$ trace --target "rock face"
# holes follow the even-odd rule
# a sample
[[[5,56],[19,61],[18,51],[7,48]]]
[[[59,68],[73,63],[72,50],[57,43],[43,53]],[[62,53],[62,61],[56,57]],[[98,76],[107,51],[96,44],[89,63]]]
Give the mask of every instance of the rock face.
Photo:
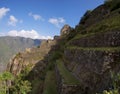
[[[0,72],[5,70],[10,58],[12,58],[13,55],[24,50],[26,49],[24,48],[29,48],[40,45],[40,44],[42,40],[37,39],[33,39],[20,37],[15,37],[3,36],[5,37],[0,37],[0,66],[1,64]]]
[[[66,49],[64,53],[67,61],[68,62],[67,67],[76,77],[77,78],[80,80],[81,84],[84,84],[84,87],[89,89],[89,94],[96,94],[94,93],[98,91],[102,91],[106,88],[109,88],[112,83],[111,84],[110,74],[110,70],[116,72],[114,73],[119,72],[120,64],[119,65],[120,49],[119,52],[116,48],[116,50],[112,49],[109,51],[102,49],[96,49],[98,48],[90,49],[85,49],[73,48],[69,49]]]
[[[84,15],[84,16],[81,20],[79,24],[84,24],[85,27],[89,27],[88,26],[98,22],[106,18],[106,16],[107,18],[109,14],[110,16],[110,8],[104,5],[100,5],[102,6],[99,6],[95,9],[92,11],[90,11],[92,12],[87,15]]]
[[[14,75],[18,75],[21,71],[22,70],[28,65],[31,64],[34,66],[38,61],[39,63],[39,61],[44,59],[44,55],[45,57],[51,49],[52,46],[55,45],[56,42],[52,40],[44,40],[44,42],[43,40],[40,46],[41,47],[33,48],[30,49],[30,48],[25,49],[27,50],[21,53],[19,53],[14,56],[13,57],[10,61],[10,63],[8,65],[7,70],[14,74]]]
[[[71,30],[72,28],[68,25],[64,25],[60,32],[61,36],[62,35],[68,34]]]
[[[28,64],[32,64],[33,65],[32,69],[29,73],[26,78],[32,83],[32,90],[30,94],[43,94],[47,92],[49,93],[53,92],[55,92],[51,94],[92,94],[100,93],[100,94],[105,90],[113,89],[113,80],[111,76],[111,73],[120,74],[120,19],[120,13],[119,15],[120,7],[113,11],[110,11],[110,10],[109,6],[103,5],[101,5],[87,15],[87,19],[85,18],[85,22],[80,22],[80,23],[77,28],[73,29],[70,26],[66,25],[61,29],[61,36],[56,36],[55,35],[54,40],[48,40],[43,41],[39,47],[30,49],[27,49],[26,52],[17,54],[11,61],[8,66],[8,70],[15,75],[18,75],[25,66],[28,66]],[[51,84],[51,83],[54,79],[54,83]],[[81,32],[82,29],[82,34]],[[50,87],[55,87],[53,88]]]

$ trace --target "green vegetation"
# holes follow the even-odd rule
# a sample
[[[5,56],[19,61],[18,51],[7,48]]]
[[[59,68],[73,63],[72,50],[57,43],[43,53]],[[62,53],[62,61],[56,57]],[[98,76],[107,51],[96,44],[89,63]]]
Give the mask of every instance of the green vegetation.
[[[89,21],[91,15],[91,19],[93,19],[93,23],[94,22],[94,15],[97,16],[97,15],[93,13],[94,11],[88,10],[83,16],[78,26],[76,26],[76,29],[72,29],[69,34],[60,36],[60,38],[57,42],[55,46],[49,51],[50,47],[49,41],[43,43],[42,46],[44,47],[38,46],[35,48],[31,49],[27,49],[27,53],[22,54],[18,51],[20,51],[24,49],[24,47],[28,46],[23,38],[17,41],[18,40],[14,38],[12,42],[7,41],[9,42],[6,43],[10,45],[7,45],[0,41],[0,46],[1,44],[0,51],[0,55],[1,57],[5,55],[4,52],[6,51],[7,55],[11,56],[12,55],[10,51],[11,49],[12,53],[13,53],[19,52],[18,55],[17,53],[15,57],[16,61],[18,58],[19,64],[24,62],[27,66],[25,68],[23,63],[23,65],[23,69],[20,74],[14,77],[11,73],[7,72],[0,74],[0,94],[7,94],[8,92],[11,94],[37,94],[41,93],[46,94],[58,94],[57,89],[57,81],[55,73],[55,68],[56,66],[62,78],[62,82],[60,82],[60,85],[68,85],[83,86],[83,92],[86,92],[87,87],[91,91],[94,89],[98,90],[99,86],[94,87],[94,85],[92,86],[90,85],[95,81],[95,83],[99,84],[98,80],[102,81],[101,73],[105,71],[105,75],[107,75],[108,71],[107,72],[104,68],[108,67],[109,62],[107,62],[109,58],[108,57],[102,58],[102,56],[98,56],[96,60],[93,59],[93,63],[96,64],[93,68],[91,66],[92,65],[88,65],[82,66],[86,68],[85,75],[84,73],[82,74],[81,72],[85,72],[84,71],[81,67],[81,71],[77,70],[80,63],[73,64],[76,62],[74,61],[70,64],[69,58],[66,58],[68,57],[63,55],[67,55],[70,56],[67,54],[63,54],[66,49],[74,53],[74,52],[78,51],[78,52],[82,50],[84,55],[83,56],[87,59],[88,56],[85,56],[86,54],[89,55],[89,52],[95,51],[102,52],[102,51],[107,53],[112,52],[120,52],[120,47],[83,47],[73,46],[69,45],[69,42],[85,37],[91,36],[95,36],[98,34],[103,34],[106,32],[117,30],[120,30],[120,14],[119,16],[120,10],[120,0],[116,0],[115,2],[112,0],[106,0],[105,3],[109,8],[110,6],[110,11],[104,15],[101,21],[99,19],[95,19],[95,21],[99,20],[100,21],[90,24],[92,25],[87,26],[87,21]],[[119,94],[120,84],[120,74],[114,75],[116,74],[112,74],[113,84],[113,88],[109,90],[105,90],[101,93],[106,94]],[[83,82],[81,85],[80,80],[79,80],[70,72],[76,72],[75,74],[78,72],[81,73],[81,78],[79,77]],[[30,43],[29,47],[33,46],[34,42],[34,41],[27,40],[29,44]],[[98,64],[98,57],[101,61],[99,62],[105,62],[105,64],[103,65]],[[109,67],[114,69],[115,64],[112,66],[111,62]],[[70,65],[69,69],[68,71],[67,67],[66,67],[69,63]],[[10,81],[12,85],[8,85],[7,81]],[[107,87],[106,82],[102,84],[99,85],[101,86],[105,84]],[[100,11],[103,10],[104,13],[104,5]],[[21,48],[20,49],[22,43],[23,46],[25,43],[25,46]],[[91,60],[95,57],[90,56]],[[20,62],[19,60],[22,56],[22,60]],[[89,83],[92,79],[94,81],[93,82]],[[35,63],[34,67],[33,69],[33,65],[34,61]],[[83,52],[88,51],[88,54]],[[85,80],[86,81],[85,85],[83,85]],[[16,47],[14,49],[14,45],[15,43]],[[115,61],[117,61],[117,59],[115,56]],[[98,8],[98,12],[94,13],[99,13],[99,9]],[[91,76],[93,72],[94,76]],[[104,52],[103,54],[99,53],[104,56]],[[32,63],[33,64],[29,64],[27,63]],[[83,81],[83,78],[84,77],[85,79]],[[106,7],[105,5],[105,9],[107,9]],[[2,58],[3,60],[4,62],[4,58]],[[25,79],[29,79],[29,81],[27,80]],[[96,78],[99,77],[100,79]],[[119,59],[118,62],[120,62]],[[85,91],[84,90],[85,87]]]
[[[32,85],[32,88],[30,94],[38,94],[42,91],[40,90],[43,90],[44,80],[40,79],[41,78],[35,77],[37,78],[31,81]]]
[[[23,76],[27,76],[32,69],[33,68],[33,64],[31,63],[29,64],[26,66],[25,66],[24,70],[21,71],[21,72]]]
[[[60,72],[60,73],[62,76],[64,80],[64,83],[70,85],[79,85],[81,83],[71,74],[73,73],[71,73],[67,70],[62,62],[62,61],[59,60],[55,63],[57,63],[57,66]]]
[[[72,39],[74,40],[75,39],[79,39],[80,38],[89,36],[94,35],[98,33],[100,33],[104,32],[102,33],[107,32],[113,30],[117,30],[118,29],[119,31],[120,23],[120,19],[119,15],[117,16],[110,17],[107,19],[105,19],[100,22],[89,27],[84,30],[88,32],[85,34],[78,34]]]
[[[14,94],[26,94],[31,91],[31,83],[27,80],[25,80],[25,75],[21,74],[19,74],[19,75],[15,77],[9,72],[4,72],[0,74],[0,94],[9,94],[7,93]],[[11,83],[12,82],[14,83]]]
[[[75,30],[81,34],[85,34],[86,33],[85,28],[87,28],[83,25],[85,24],[87,19],[89,19],[90,13],[91,15],[92,10],[87,10],[83,16],[82,15],[81,19],[79,23],[75,28]]]
[[[46,78],[45,81],[44,87],[44,91],[43,94],[57,94],[57,90],[56,77],[54,76],[56,76],[54,71],[48,71],[45,78]]]
[[[20,74],[16,77],[15,78],[13,82],[12,87],[10,89],[10,93],[14,94],[18,94],[16,93],[21,94],[26,94],[31,91],[31,83],[27,80],[25,80],[25,76],[22,74]]]
[[[21,53],[19,51],[15,56],[15,58],[20,58],[21,57]]]
[[[77,33],[74,29],[64,38],[66,39],[64,43],[62,43],[62,46],[66,44],[65,43],[69,41],[73,38],[74,38],[74,37]]]
[[[35,40],[27,38],[17,37],[11,37],[5,36],[7,37],[0,37],[0,63],[4,65],[2,69],[5,69],[5,67],[8,63],[10,58],[12,58],[14,54],[15,54],[21,51],[25,50],[25,48],[28,48],[39,45],[40,44],[40,40]],[[2,71],[1,68],[0,71]]]
[[[109,7],[110,7],[110,10],[113,11],[119,8],[120,8],[120,0],[105,0],[105,4]]]
[[[8,94],[6,93],[10,91],[9,90],[10,86],[8,84],[7,86],[7,81],[12,80],[13,80],[13,75],[11,73],[7,72],[4,72],[0,74],[0,94]]]
[[[107,19],[103,20],[100,22],[96,24],[91,26],[92,27],[87,28],[87,32],[103,32],[112,30],[117,29],[119,29],[120,25],[119,27],[120,23],[120,19],[119,14],[118,16],[114,16]]]
[[[71,47],[67,47],[67,49],[72,49],[70,50],[74,49],[83,50],[87,50],[90,51],[88,50],[99,51],[111,51],[109,52],[113,51],[111,52],[120,51],[120,47],[81,47],[73,46],[69,46]]]
[[[84,24],[85,22],[89,17],[92,11],[93,10],[87,10],[83,16],[80,21],[80,24]]]
[[[103,94],[119,94],[120,88],[120,73],[114,74],[115,73],[111,73],[111,77],[113,82],[112,81],[113,89],[111,90],[105,90],[104,89]]]
[[[51,58],[50,56],[50,61],[55,61],[60,58],[61,58],[62,54],[60,51],[55,51],[54,53],[53,51]]]

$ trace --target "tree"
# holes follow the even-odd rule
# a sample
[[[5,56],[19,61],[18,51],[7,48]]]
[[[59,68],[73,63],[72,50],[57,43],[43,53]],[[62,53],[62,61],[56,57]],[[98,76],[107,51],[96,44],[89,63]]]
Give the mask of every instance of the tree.
[[[13,79],[13,75],[9,72],[6,71],[0,74],[0,94],[7,94],[7,92],[9,92],[10,85],[6,82]]]
[[[103,94],[119,94],[120,88],[120,73],[114,74],[116,73],[111,73],[112,82],[113,88],[112,90],[107,90],[109,91],[105,90],[104,89]]]
[[[0,74],[0,94],[10,94],[8,93],[13,94],[26,94],[31,91],[31,83],[27,80],[23,79],[25,78],[25,75],[21,74],[19,74],[19,75],[15,77],[9,72],[4,72]],[[13,83],[9,85],[8,81],[9,83],[9,81]]]
[[[13,94],[26,94],[31,91],[31,83],[27,80],[23,79],[25,78],[25,75],[21,74],[19,74],[15,79],[13,82],[12,88],[11,88],[10,92]]]

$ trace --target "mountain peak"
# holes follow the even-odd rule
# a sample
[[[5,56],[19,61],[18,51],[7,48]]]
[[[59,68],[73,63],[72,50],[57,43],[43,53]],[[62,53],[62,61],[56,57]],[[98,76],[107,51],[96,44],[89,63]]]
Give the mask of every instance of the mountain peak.
[[[64,25],[60,32],[61,36],[62,35],[68,34],[71,30],[72,29],[69,25],[65,24],[67,25]]]

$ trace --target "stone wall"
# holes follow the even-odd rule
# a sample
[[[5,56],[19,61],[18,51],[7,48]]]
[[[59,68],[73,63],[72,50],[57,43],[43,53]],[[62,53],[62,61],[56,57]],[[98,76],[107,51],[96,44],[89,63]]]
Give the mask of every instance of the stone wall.
[[[105,18],[109,16],[110,12],[109,8],[104,5],[101,5],[96,8],[97,9],[92,10],[92,11],[85,21],[84,24],[85,27],[87,27],[91,25],[99,22]],[[82,21],[82,19],[81,18],[81,22],[78,24],[83,24],[81,23]]]
[[[66,84],[65,85],[64,80],[61,74],[60,73],[59,68],[58,70],[57,66],[55,66],[55,70],[57,81],[57,87],[58,91],[57,89],[58,93],[59,94],[83,94],[80,86],[78,85],[72,85]]]
[[[93,35],[85,37],[71,41],[70,44],[71,45],[79,46],[84,47],[105,47],[112,46],[110,47],[120,46],[120,31],[119,30],[115,30],[113,31],[106,32],[104,33],[100,33]]]
[[[81,87],[77,85],[70,85],[62,84],[61,93],[59,94],[83,94],[83,92],[81,92]]]
[[[119,70],[120,68],[120,51],[109,51],[101,49],[97,50],[83,49],[75,48],[77,49],[66,49],[64,52],[64,58],[69,62],[66,66],[69,70],[70,71],[74,74],[74,76],[80,80],[81,84],[84,84],[84,88],[85,87],[89,89],[89,93],[87,94],[95,94],[95,92],[100,91],[102,91],[109,87],[110,87],[111,83],[111,75],[110,71],[116,72],[120,72]]]
[[[57,80],[57,88],[58,94],[61,94],[62,84],[63,84],[62,81],[62,76],[61,76],[59,71],[57,67],[57,64],[55,67],[56,78]]]

